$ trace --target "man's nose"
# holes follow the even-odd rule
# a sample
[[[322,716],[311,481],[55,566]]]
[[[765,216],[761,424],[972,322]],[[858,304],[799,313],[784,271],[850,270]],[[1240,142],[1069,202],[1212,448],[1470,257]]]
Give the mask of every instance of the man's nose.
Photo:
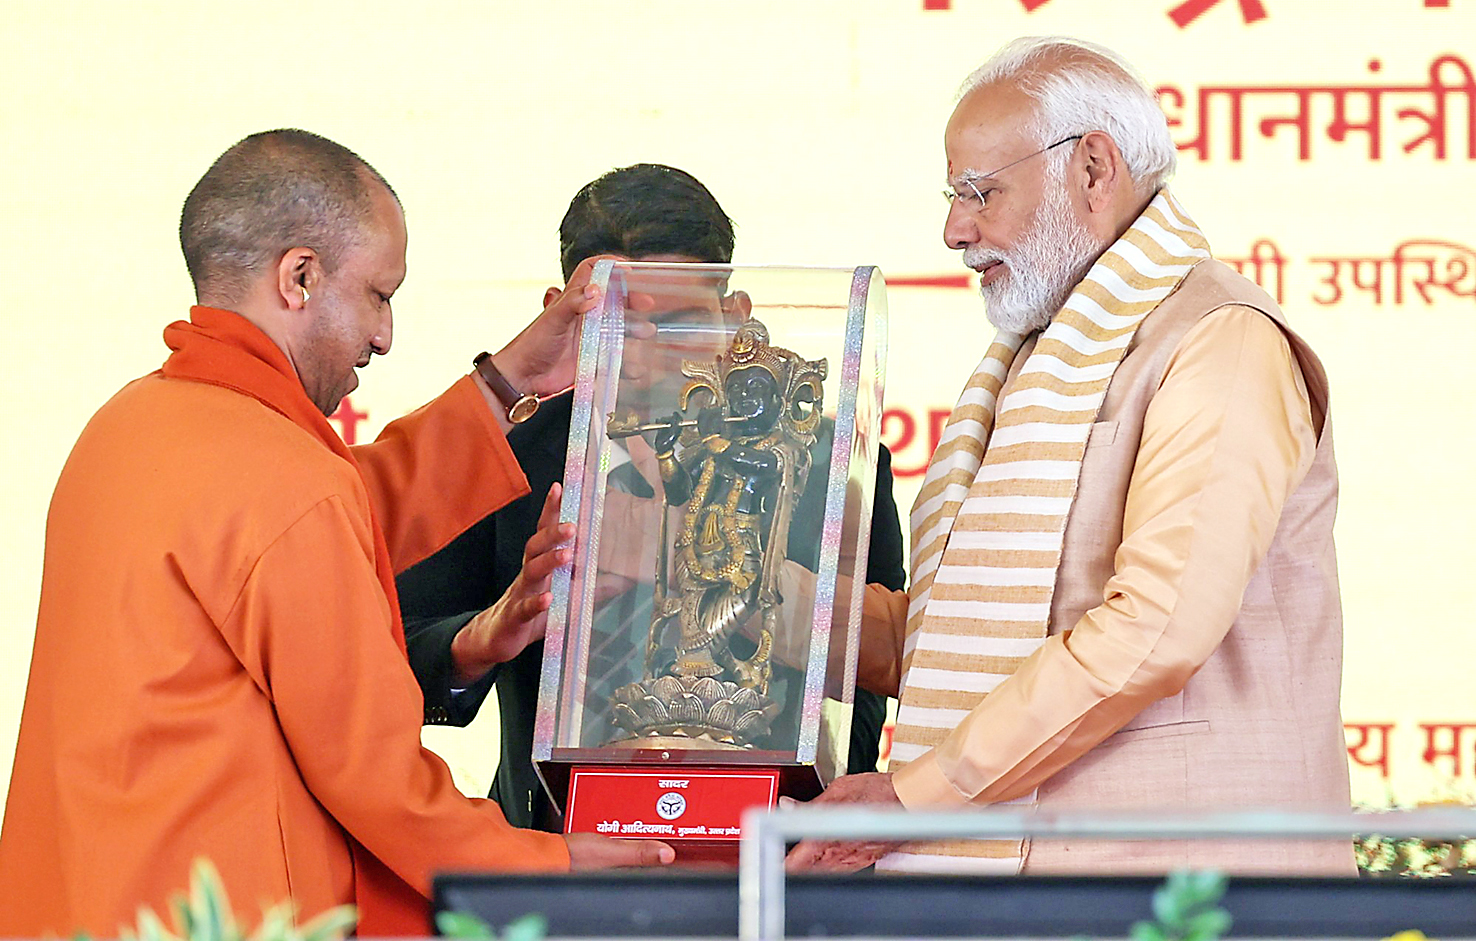
[[[944,241],[950,249],[961,250],[979,242],[979,234],[977,226],[971,214],[960,205],[961,200],[955,200],[950,204],[943,232]]]
[[[384,355],[389,352],[392,342],[392,319],[388,314],[380,327],[370,341],[372,351],[378,355]]]

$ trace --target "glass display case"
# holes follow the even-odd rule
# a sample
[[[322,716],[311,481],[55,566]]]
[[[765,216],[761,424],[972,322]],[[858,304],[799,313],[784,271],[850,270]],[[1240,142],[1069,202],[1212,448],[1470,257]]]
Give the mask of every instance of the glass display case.
[[[604,301],[583,322],[561,515],[577,526],[573,562],[555,574],[534,740],[533,760],[570,830],[697,840],[735,839],[741,809],[784,793],[807,799],[845,767],[884,382],[886,312],[884,280],[876,268],[828,269],[604,262],[593,272]]]

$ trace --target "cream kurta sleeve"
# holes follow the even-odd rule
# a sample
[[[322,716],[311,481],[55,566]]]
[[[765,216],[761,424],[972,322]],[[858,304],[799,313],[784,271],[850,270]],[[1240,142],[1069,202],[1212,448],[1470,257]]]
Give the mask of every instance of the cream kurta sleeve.
[[[1088,611],[1072,629],[1053,636],[975,708],[944,741],[893,776],[897,794],[906,807],[998,802],[1024,795],[1116,731],[1152,702],[1176,694],[1218,646],[1236,618],[1247,583],[1271,546],[1283,504],[1311,466],[1316,446],[1307,394],[1290,346],[1280,328],[1262,313],[1234,305],[1214,311],[1191,329],[1175,352],[1145,416],[1142,439],[1127,496],[1122,539],[1101,605]]]

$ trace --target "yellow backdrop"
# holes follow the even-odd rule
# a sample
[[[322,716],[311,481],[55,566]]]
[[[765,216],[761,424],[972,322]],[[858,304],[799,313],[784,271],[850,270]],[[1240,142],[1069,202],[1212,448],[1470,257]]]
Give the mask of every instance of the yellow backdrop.
[[[274,6],[154,0],[127,4],[11,1],[0,29],[0,244],[8,350],[3,361],[6,538],[0,556],[0,780],[8,780],[39,590],[46,504],[65,455],[86,419],[117,387],[163,360],[159,331],[191,302],[174,232],[181,199],[217,153],[249,132],[282,125],[309,128],[357,149],[389,178],[404,200],[411,230],[409,279],[398,298],[394,355],[373,365],[352,401],[360,438],[442,389],[480,348],[496,348],[536,311],[543,287],[557,280],[556,225],[572,192],[605,169],[638,161],[675,163],[703,178],[738,223],[737,262],[881,266],[893,283],[887,438],[904,473],[926,463],[932,414],[949,407],[991,335],[977,298],[941,239],[942,130],[957,82],[999,43],[1021,33],[1072,33],[1117,47],[1158,84],[1184,150],[1175,190],[1218,249],[1283,296],[1289,318],[1323,355],[1332,377],[1343,498],[1338,534],[1348,633],[1344,709],[1356,750],[1355,795],[1364,802],[1411,801],[1476,791],[1476,642],[1465,620],[1476,599],[1469,373],[1462,352],[1476,305],[1476,229],[1469,203],[1476,158],[1476,93],[1469,66],[1476,5],[1458,0],[1117,0],[737,0],[733,2],[389,3],[378,0]],[[483,791],[494,761],[492,724],[438,731],[433,744],[449,756],[468,790]],[[904,514],[919,477],[898,477]]]

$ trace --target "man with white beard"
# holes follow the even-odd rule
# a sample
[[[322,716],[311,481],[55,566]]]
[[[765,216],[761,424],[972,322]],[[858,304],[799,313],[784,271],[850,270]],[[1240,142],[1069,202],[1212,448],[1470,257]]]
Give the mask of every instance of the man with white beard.
[[[1341,619],[1332,536],[1336,491],[1325,372],[1270,297],[1211,256],[1207,239],[1164,185],[1175,167],[1175,149],[1152,91],[1131,67],[1106,48],[1066,38],[1022,38],[1007,45],[967,79],[945,134],[949,210],[943,237],[979,275],[988,318],[999,331],[959,399],[913,508],[910,592],[867,587],[859,683],[900,697],[890,771],[840,777],[816,803],[866,803],[938,810],[1007,803],[1050,810],[1182,810],[1251,807],[1349,809],[1349,784],[1340,713]],[[978,873],[1157,872],[1189,866],[1234,872],[1355,873],[1350,841],[1052,841],[804,842],[791,853],[789,867]]]
[[[1044,329],[1110,242],[1097,239],[1071,211],[1065,184],[1066,163],[1058,159],[1045,159],[1046,185],[1028,228],[1021,234],[1013,248],[1005,249],[963,239],[963,261],[966,266],[980,273],[979,290],[986,303],[986,316],[997,329],[1011,333],[1024,334]],[[965,170],[957,181],[964,191],[945,190],[951,204],[958,196],[985,203],[987,183],[982,190],[975,184],[982,179],[976,171]],[[1039,152],[1043,154],[1082,138],[1077,134]],[[951,247],[959,247],[953,236],[946,236]]]

